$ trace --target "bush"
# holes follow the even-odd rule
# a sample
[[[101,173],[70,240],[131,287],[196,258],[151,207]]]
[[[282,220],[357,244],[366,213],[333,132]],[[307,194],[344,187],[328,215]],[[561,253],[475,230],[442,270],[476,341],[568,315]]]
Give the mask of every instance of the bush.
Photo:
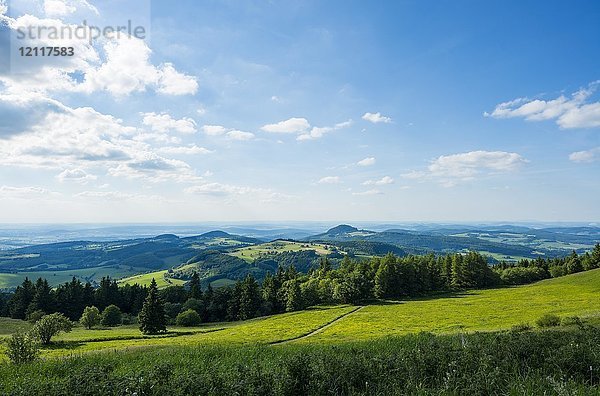
[[[554,314],[545,314],[536,320],[536,325],[539,327],[552,327],[559,326],[561,322],[561,321],[560,317]]]
[[[575,326],[582,327],[584,326],[583,322],[580,317],[576,316],[569,316],[571,317],[566,317],[562,319],[561,324],[563,326]]]
[[[27,320],[32,323],[36,323],[38,321],[44,316],[47,314],[44,311],[40,310],[35,310],[27,315]]]
[[[522,323],[520,324],[519,324],[512,326],[511,331],[514,332],[523,332],[532,330],[534,328],[528,323]]]
[[[120,308],[115,305],[108,305],[102,313],[101,323],[103,326],[107,326],[112,327],[120,325],[122,320],[122,314]]]
[[[38,345],[31,335],[26,333],[19,332],[12,335],[6,342],[7,346],[6,353],[12,363],[19,364],[30,362],[36,359],[39,352]]]
[[[176,321],[177,325],[182,326],[198,326],[201,322],[201,317],[195,310],[189,309],[177,315]]]
[[[82,316],[79,321],[85,328],[90,329],[94,326],[99,325],[101,317],[98,308],[94,306],[89,306],[84,309]]]
[[[184,304],[183,306],[183,310],[188,310],[190,309],[195,311],[199,314],[201,314],[204,309],[204,304],[200,299],[194,298],[189,298]]]
[[[32,330],[32,335],[44,345],[50,344],[51,338],[61,332],[71,332],[73,325],[71,321],[61,313],[54,313],[52,314],[46,315],[39,320],[34,326]]]

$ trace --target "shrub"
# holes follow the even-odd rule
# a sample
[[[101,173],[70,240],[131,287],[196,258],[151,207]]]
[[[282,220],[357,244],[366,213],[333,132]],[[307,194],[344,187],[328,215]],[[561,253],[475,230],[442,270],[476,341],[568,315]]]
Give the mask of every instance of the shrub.
[[[61,313],[55,313],[46,315],[39,320],[34,326],[31,334],[43,344],[46,345],[50,344],[51,338],[61,332],[71,332],[73,325],[71,321]]]
[[[177,325],[182,326],[198,326],[201,322],[201,317],[195,310],[189,309],[185,311],[178,314],[176,320]]]
[[[44,316],[47,314],[44,311],[40,310],[34,310],[36,311],[30,312],[27,316],[27,320],[32,323],[36,323],[38,321]]]
[[[200,314],[204,309],[204,303],[200,300],[196,298],[190,298],[184,303],[183,308],[183,310],[188,310],[190,309],[195,311]]]
[[[6,353],[12,363],[19,364],[30,362],[36,359],[39,352],[38,345],[31,335],[26,333],[19,332],[14,334],[6,341],[7,347]]]
[[[97,307],[93,306],[89,306],[84,309],[82,316],[79,321],[85,328],[90,329],[94,326],[99,324],[101,318],[100,313]]]
[[[532,330],[534,328],[528,323],[522,323],[512,326],[511,331],[514,332],[523,332]]]
[[[561,321],[560,317],[554,314],[545,314],[536,320],[536,325],[539,327],[552,327],[559,326],[561,322]]]
[[[120,308],[115,305],[108,305],[102,313],[101,323],[103,326],[107,326],[111,327],[121,325],[122,318],[122,314]]]
[[[561,324],[563,326],[574,326],[583,327],[583,322],[580,317],[576,316],[569,316],[571,317],[566,317],[562,319]]]

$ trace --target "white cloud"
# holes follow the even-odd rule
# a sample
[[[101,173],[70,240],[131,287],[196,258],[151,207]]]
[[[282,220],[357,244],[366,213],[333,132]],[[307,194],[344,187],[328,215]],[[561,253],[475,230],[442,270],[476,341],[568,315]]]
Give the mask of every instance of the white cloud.
[[[443,155],[433,160],[425,171],[411,171],[402,175],[404,178],[413,179],[436,179],[443,185],[447,187],[455,186],[458,181],[464,181],[471,180],[483,173],[502,173],[515,171],[528,162],[520,154],[500,151],[481,151],[475,151],[450,155]]]
[[[368,121],[372,123],[391,123],[392,119],[388,117],[382,115],[380,112],[374,113],[366,112],[362,117],[362,119]]]
[[[81,85],[81,90],[90,93],[96,91],[105,90],[116,96],[124,96],[136,92],[144,92],[148,86],[154,87],[157,92],[170,95],[179,95],[196,94],[198,87],[195,77],[186,75],[176,71],[172,64],[168,63],[156,66],[150,63],[151,50],[143,40],[132,37],[119,37],[115,36],[105,42],[103,48],[107,60],[98,67],[91,67],[84,71],[85,75],[84,81]]]
[[[60,195],[59,193],[51,191],[41,187],[32,186],[22,187],[8,186],[4,185],[0,187],[0,197],[11,199],[35,199],[39,198],[43,196],[56,195]]]
[[[89,181],[96,180],[97,176],[90,174],[85,171],[81,169],[76,168],[74,169],[66,169],[55,177],[61,182],[73,182],[81,184],[87,184]]]
[[[379,195],[383,193],[382,192],[376,189],[372,189],[370,190],[369,190],[361,192],[353,192],[352,195],[359,196]]]
[[[308,121],[304,118],[290,118],[290,119],[273,124],[268,124],[261,127],[261,130],[272,133],[301,133],[309,129],[310,125]]]
[[[589,128],[600,127],[600,102],[586,103],[591,96],[596,90],[600,82],[598,81],[589,84],[588,88],[583,88],[575,92],[569,97],[562,95],[555,99],[546,101],[538,99],[532,100],[525,98],[521,98],[498,104],[491,113],[485,112],[483,116],[497,118],[510,118],[521,117],[529,121],[555,120],[558,126],[565,129],[578,128]]]
[[[338,176],[327,176],[322,178],[317,182],[320,184],[339,184],[341,180],[340,179]]]
[[[198,89],[198,85],[196,77],[183,74],[176,70],[171,63],[165,63],[160,69],[160,77],[158,81],[158,92],[170,95],[192,95],[196,93]]]
[[[589,150],[574,152],[569,155],[569,159],[574,162],[594,162],[600,160],[600,147],[596,147]]]
[[[51,17],[57,17],[65,16],[72,13],[76,11],[76,7],[69,5],[66,1],[62,0],[44,0],[43,6],[45,14]]]
[[[25,125],[22,131],[0,140],[0,165],[54,169],[80,169],[85,171],[91,167],[99,167],[105,169],[111,176],[140,177],[155,182],[168,180],[186,182],[199,180],[194,171],[187,163],[162,157],[157,154],[155,149],[138,137],[143,136],[137,128],[124,125],[122,120],[100,113],[89,107],[71,108],[54,101],[54,107],[47,106],[45,113],[39,115],[31,125]],[[26,113],[31,106],[37,106],[38,98],[32,97],[29,101],[24,98],[19,110]],[[0,107],[3,98],[0,94]]]
[[[386,185],[394,183],[394,179],[388,176],[385,176],[378,180],[368,180],[362,183],[364,185],[378,185],[376,186]]]
[[[206,134],[210,136],[219,136],[225,134],[229,129],[219,125],[205,125],[202,127],[202,131]]]
[[[235,130],[231,130],[226,134],[229,139],[234,140],[245,141],[253,139],[256,136],[252,133],[243,131]]]
[[[357,162],[357,165],[362,166],[371,166],[375,164],[376,162],[376,158],[372,157],[367,157],[369,158],[365,158]]]
[[[255,135],[253,133],[244,131],[237,130],[219,125],[203,125],[202,130],[206,135],[213,136],[220,136],[224,135],[231,140],[246,141],[254,139]]]
[[[301,141],[318,139],[322,137],[327,133],[333,131],[341,129],[346,128],[352,125],[352,120],[347,121],[335,124],[333,127],[315,127],[311,128],[310,132],[306,133],[303,133],[297,137],[297,140]]]
[[[217,197],[250,196],[257,198],[261,202],[265,203],[278,202],[290,198],[290,196],[276,192],[270,189],[242,186],[238,186],[213,182],[193,186],[186,188],[184,191],[189,194],[203,195]]]
[[[143,119],[142,123],[147,126],[149,126],[152,130],[160,133],[164,133],[170,131],[174,131],[185,134],[192,134],[196,132],[196,124],[193,119],[185,117],[181,119],[174,119],[169,114],[163,113],[158,114],[153,112],[142,113]]]
[[[162,153],[169,154],[175,154],[188,155],[209,154],[214,152],[203,147],[200,147],[196,145],[192,145],[190,146],[178,146],[162,147],[157,150]]]

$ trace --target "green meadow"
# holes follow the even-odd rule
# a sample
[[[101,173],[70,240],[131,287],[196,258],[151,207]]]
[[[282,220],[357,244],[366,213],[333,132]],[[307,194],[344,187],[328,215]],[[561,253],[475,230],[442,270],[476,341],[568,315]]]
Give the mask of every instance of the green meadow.
[[[77,354],[91,351],[116,350],[147,347],[199,345],[270,344],[326,344],[365,341],[422,332],[441,334],[502,330],[521,324],[534,324],[536,319],[548,312],[562,317],[577,316],[591,319],[600,315],[600,269],[517,287],[470,291],[402,301],[387,301],[359,307],[346,305],[314,307],[310,309],[238,322],[212,323],[190,328],[169,327],[169,333],[156,336],[142,336],[135,325],[121,326],[113,328],[86,330],[80,327],[56,337],[52,346],[42,351],[42,356],[60,356]],[[0,338],[20,329],[27,329],[28,323],[17,320],[3,319]]]

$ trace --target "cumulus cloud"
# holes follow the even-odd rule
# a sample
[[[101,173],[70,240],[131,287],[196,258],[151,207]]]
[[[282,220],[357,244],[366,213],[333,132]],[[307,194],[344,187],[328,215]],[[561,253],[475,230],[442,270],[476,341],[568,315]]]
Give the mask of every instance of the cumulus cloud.
[[[449,187],[454,186],[457,182],[471,180],[483,173],[497,173],[514,172],[528,162],[520,154],[500,151],[481,151],[475,151],[450,155],[443,155],[431,161],[426,170],[420,171],[412,171],[401,175],[405,178],[414,179],[436,179],[443,185]]]
[[[362,119],[368,121],[372,123],[391,123],[392,119],[388,117],[384,116],[379,112],[374,113],[366,112],[362,117]]]
[[[121,34],[108,35],[100,40],[101,46],[96,46],[89,41],[89,37],[79,38],[74,36],[58,39],[50,36],[50,28],[60,31],[73,31],[79,26],[64,23],[59,17],[71,13],[75,8],[75,3],[97,14],[97,9],[85,1],[70,1],[46,0],[44,7],[54,18],[41,18],[28,14],[13,18],[0,14],[0,22],[14,31],[41,28],[42,37],[36,37],[34,42],[27,38],[22,40],[21,46],[50,46],[73,47],[75,55],[70,57],[55,57],[39,62],[19,62],[19,75],[0,75],[0,81],[12,92],[46,92],[59,91],[93,93],[99,91],[106,91],[115,96],[125,96],[135,92],[143,92],[149,87],[162,94],[171,95],[195,94],[199,90],[196,77],[180,73],[170,62],[155,66],[150,61],[151,50],[143,40]]]
[[[226,135],[229,139],[234,140],[244,141],[253,139],[255,136],[253,133],[249,132],[242,131],[236,130],[232,130],[228,132],[227,131]]]
[[[339,184],[341,181],[339,177],[337,176],[328,176],[321,178],[318,182],[318,184]]]
[[[520,98],[510,101],[501,103],[491,112],[485,112],[483,116],[496,118],[500,119],[505,118],[523,118],[528,121],[535,121],[554,120],[558,126],[565,129],[580,128],[593,128],[600,127],[600,102],[587,103],[597,89],[600,81],[596,81],[568,96],[561,95],[557,98],[548,100]]]
[[[24,131],[0,140],[0,165],[54,169],[79,169],[84,171],[92,167],[103,167],[111,176],[142,177],[152,181],[195,181],[199,179],[187,163],[159,156],[154,148],[139,139],[140,132],[137,128],[125,125],[122,120],[99,112],[89,107],[75,108],[57,104],[48,108],[44,116]],[[35,104],[37,99],[31,99],[31,103]],[[26,102],[23,107],[28,107]]]
[[[352,125],[352,120],[347,120],[349,121],[341,122],[336,124],[332,127],[312,127],[308,133],[303,133],[298,136],[297,140],[301,141],[318,139],[322,137],[327,133],[345,128],[346,128]]]
[[[596,147],[589,150],[574,152],[569,155],[569,159],[574,162],[589,162],[587,163],[594,162],[600,160],[600,147]]]
[[[379,195],[383,193],[380,190],[376,189],[372,189],[370,190],[369,190],[361,192],[353,192],[352,195],[359,196]]]
[[[76,169],[66,169],[55,177],[61,182],[73,182],[81,184],[86,184],[91,181],[97,179],[97,176],[88,173],[82,169],[74,168]]]
[[[309,122],[304,118],[290,118],[290,119],[273,124],[268,124],[261,127],[261,130],[272,133],[300,133],[304,132],[310,128]]]
[[[388,176],[385,176],[380,179],[376,180],[368,180],[362,183],[364,185],[378,185],[376,186],[386,185],[394,183],[394,179]]]
[[[161,133],[172,131],[174,131],[185,134],[192,134],[196,132],[196,124],[193,119],[185,117],[181,119],[175,119],[166,113],[162,113],[158,114],[153,112],[142,113],[143,119],[142,123],[147,126],[148,126],[154,131]]]
[[[190,146],[170,146],[162,147],[157,150],[162,153],[169,154],[192,155],[207,154],[214,153],[210,150],[196,145],[192,145]]]
[[[255,137],[254,133],[243,131],[237,130],[232,128],[228,128],[220,125],[203,125],[202,130],[206,135],[213,136],[224,136],[231,140],[245,141],[254,139]]]
[[[360,166],[366,167],[367,166],[371,166],[375,164],[376,162],[376,158],[372,157],[367,157],[369,158],[365,158],[357,162],[357,165]]]
[[[214,182],[187,187],[184,191],[189,194],[201,195],[217,197],[251,196],[256,198],[261,202],[275,202],[290,198],[290,196],[276,192],[270,189],[244,186],[238,186],[229,184],[225,184]]]

